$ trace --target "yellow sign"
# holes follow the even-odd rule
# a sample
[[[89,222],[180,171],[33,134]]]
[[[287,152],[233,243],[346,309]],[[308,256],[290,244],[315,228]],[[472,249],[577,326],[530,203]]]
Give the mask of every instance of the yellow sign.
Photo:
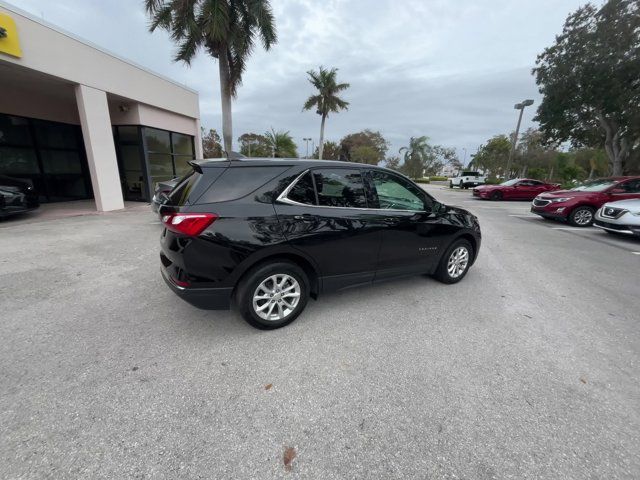
[[[12,18],[4,13],[0,13],[0,53],[4,53],[19,58],[23,55],[20,46],[16,24]]]

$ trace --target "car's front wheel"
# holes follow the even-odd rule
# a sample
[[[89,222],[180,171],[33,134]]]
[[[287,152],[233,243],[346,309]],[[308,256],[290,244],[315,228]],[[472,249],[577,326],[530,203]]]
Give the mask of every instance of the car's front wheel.
[[[569,217],[569,221],[573,226],[582,227],[587,227],[593,224],[594,218],[594,209],[590,207],[586,206],[581,206],[572,211]]]
[[[471,264],[473,257],[473,248],[467,240],[461,239],[452,243],[442,257],[435,273],[433,277],[444,283],[451,284],[456,283],[463,279],[467,272]]]
[[[238,288],[237,297],[238,308],[244,319],[251,325],[260,329],[274,329],[283,327],[294,321],[305,308],[309,295],[309,282],[306,274],[301,268],[293,263],[282,261],[265,264],[254,269],[242,280]]]
[[[499,201],[503,199],[503,195],[502,192],[498,191],[496,191],[491,194],[490,198],[495,201]]]

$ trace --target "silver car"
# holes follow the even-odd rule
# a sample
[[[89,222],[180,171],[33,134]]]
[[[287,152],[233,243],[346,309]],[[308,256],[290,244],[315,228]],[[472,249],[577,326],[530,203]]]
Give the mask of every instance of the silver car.
[[[609,233],[615,233],[633,235],[640,237],[640,199],[630,199],[606,203],[596,212],[594,226],[603,229]]]

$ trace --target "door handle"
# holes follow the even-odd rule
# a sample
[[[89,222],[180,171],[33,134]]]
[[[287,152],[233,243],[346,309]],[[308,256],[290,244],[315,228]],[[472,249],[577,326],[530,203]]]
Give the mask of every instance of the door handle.
[[[294,218],[296,220],[308,221],[312,221],[316,219],[317,218],[315,215],[307,214],[303,214],[301,215],[294,215],[293,219]]]

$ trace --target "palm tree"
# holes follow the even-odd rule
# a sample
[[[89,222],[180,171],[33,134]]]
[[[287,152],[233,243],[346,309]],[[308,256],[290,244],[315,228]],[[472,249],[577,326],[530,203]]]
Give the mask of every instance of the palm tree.
[[[273,157],[282,158],[294,158],[298,157],[296,144],[288,131],[275,131],[272,126],[270,131],[265,132],[264,136],[266,140],[266,143],[270,149]]]
[[[227,153],[232,152],[232,128],[231,99],[235,97],[246,67],[246,62],[254,47],[255,41],[259,39],[267,51],[277,40],[274,18],[269,0],[145,0],[145,8],[151,20],[149,29],[152,33],[158,28],[168,31],[178,48],[174,61],[182,61],[189,65],[200,48],[204,48],[207,53],[218,60],[221,99],[224,147]]]
[[[403,157],[404,161],[403,169],[407,175],[413,178],[422,178],[425,166],[432,156],[430,143],[428,143],[429,139],[426,135],[419,137],[410,137],[409,146],[400,148],[399,151],[400,156],[404,153]]]
[[[303,106],[303,110],[308,110],[315,108],[317,114],[321,115],[321,124],[319,144],[318,148],[319,152],[319,159],[323,159],[324,134],[324,130],[326,118],[331,111],[337,113],[343,109],[348,109],[349,103],[343,100],[337,96],[338,93],[347,89],[350,85],[346,83],[337,84],[336,80],[337,68],[333,68],[329,70],[321,66],[317,72],[312,70],[307,72],[309,82],[318,90],[318,94],[310,96]]]

